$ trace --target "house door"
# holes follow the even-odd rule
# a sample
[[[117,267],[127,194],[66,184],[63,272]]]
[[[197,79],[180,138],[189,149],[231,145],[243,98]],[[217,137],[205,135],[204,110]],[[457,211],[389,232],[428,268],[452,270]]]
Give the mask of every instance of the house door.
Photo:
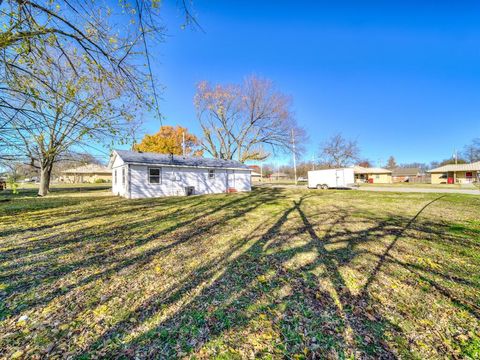
[[[234,190],[235,186],[235,175],[233,170],[227,170],[227,192],[228,190],[228,189],[233,188]]]

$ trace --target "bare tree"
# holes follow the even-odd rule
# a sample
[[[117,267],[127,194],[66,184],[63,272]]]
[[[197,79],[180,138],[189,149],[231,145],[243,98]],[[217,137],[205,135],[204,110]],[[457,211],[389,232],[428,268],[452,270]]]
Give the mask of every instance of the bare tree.
[[[362,159],[364,160],[359,160],[356,165],[363,167],[367,167],[366,168],[372,167],[372,163],[371,161],[367,159]]]
[[[474,138],[471,143],[465,146],[462,154],[465,159],[469,162],[473,162],[480,161],[480,138]]]
[[[296,151],[300,153],[305,135],[303,130],[298,126],[291,109],[292,103],[291,98],[277,91],[269,80],[252,77],[247,78],[242,85],[212,85],[204,81],[199,84],[194,100],[197,112],[197,116],[203,132],[202,145],[203,149],[215,158],[236,159],[243,162],[247,160],[262,160],[266,158],[273,152],[293,149],[292,130],[296,145]]]
[[[344,138],[341,134],[336,134],[326,141],[320,146],[320,152],[319,156],[324,164],[330,167],[344,167],[349,166],[359,160],[360,151],[356,140],[348,140]]]
[[[35,71],[38,75],[34,79],[23,73],[16,74],[9,86],[12,89],[18,90],[16,101],[25,111],[16,113],[11,122],[18,142],[11,146],[24,155],[29,163],[40,170],[40,179],[39,196],[48,194],[53,166],[60,156],[73,148],[82,148],[92,141],[103,142],[107,139],[120,139],[128,134],[129,124],[132,120],[131,110],[135,108],[135,104],[131,104],[128,99],[128,86],[124,87],[117,81],[110,81],[111,77],[100,77],[73,52],[55,67],[48,67],[51,53],[36,59]],[[73,70],[67,62],[72,62],[76,69],[77,76],[72,76]],[[41,97],[42,101],[37,100]]]
[[[37,104],[44,101],[42,94],[22,93],[21,89],[11,86],[15,77],[25,75],[37,82],[41,82],[43,69],[36,68],[35,63],[48,61],[48,67],[63,71],[66,65],[73,79],[81,76],[72,53],[83,60],[83,65],[89,67],[95,78],[107,79],[111,83],[115,82],[130,92],[133,97],[156,109],[160,116],[155,82],[151,71],[148,41],[162,41],[165,30],[160,14],[161,3],[157,0],[120,0],[111,4],[101,0],[54,0],[50,1],[38,0],[0,0],[0,16],[3,26],[0,31],[0,159],[12,159],[19,155],[15,150],[19,141],[11,122],[20,115],[25,118],[35,116],[35,112],[17,99],[32,96]],[[185,24],[196,23],[189,7],[190,3],[185,0],[178,2],[185,16]],[[57,91],[44,82],[42,86],[52,92]]]
[[[424,163],[415,162],[411,162],[413,163],[403,163],[398,165],[398,167],[403,168],[418,168],[424,171],[425,170],[426,170],[430,167],[426,164]]]
[[[464,159],[459,157],[456,158],[454,156],[453,158],[445,159],[439,162],[438,166],[441,166],[453,164],[466,164],[467,162],[468,161]]]
[[[146,45],[146,37],[161,39],[166,31],[160,16],[161,1],[157,0],[120,0],[111,5],[99,0],[53,0],[49,1],[37,0],[0,0],[0,17],[5,25],[0,32],[0,49],[4,58],[6,67],[23,67],[16,56],[9,56],[13,53],[21,54],[38,52],[37,45],[46,43],[59,49],[64,57],[69,57],[68,53],[62,50],[74,47],[78,55],[84,57],[85,61],[94,63],[99,69],[123,75],[129,78],[132,74],[129,65],[129,57],[136,53],[144,56],[148,49]],[[188,6],[189,2],[184,0],[176,3],[182,8],[185,19],[185,24],[197,23]],[[116,21],[121,21],[121,27]],[[74,68],[73,63],[69,64]]]

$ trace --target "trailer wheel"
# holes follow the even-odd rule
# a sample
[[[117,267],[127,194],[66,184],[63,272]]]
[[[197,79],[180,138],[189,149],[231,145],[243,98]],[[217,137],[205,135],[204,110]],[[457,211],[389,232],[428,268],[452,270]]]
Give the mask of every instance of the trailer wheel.
[[[323,189],[323,186],[319,184],[317,184],[316,189],[320,190]]]
[[[328,190],[328,185],[324,184],[324,186],[323,184],[321,188],[324,190]]]

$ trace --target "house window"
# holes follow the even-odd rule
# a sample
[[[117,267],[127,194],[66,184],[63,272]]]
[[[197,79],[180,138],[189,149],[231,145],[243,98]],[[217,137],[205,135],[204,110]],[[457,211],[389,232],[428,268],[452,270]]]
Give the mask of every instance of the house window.
[[[162,182],[160,181],[161,175],[161,169],[159,168],[150,168],[148,169],[149,173],[149,183],[152,184],[159,184]]]
[[[117,171],[115,168],[114,175],[114,184],[117,185]]]
[[[215,171],[213,170],[208,170],[208,178],[210,179],[214,179],[215,177]]]
[[[473,172],[466,172],[466,177],[469,178],[473,177]]]
[[[125,168],[122,168],[122,185],[125,185],[126,181],[126,175]]]
[[[375,178],[378,179],[381,177],[378,175],[376,175]]]

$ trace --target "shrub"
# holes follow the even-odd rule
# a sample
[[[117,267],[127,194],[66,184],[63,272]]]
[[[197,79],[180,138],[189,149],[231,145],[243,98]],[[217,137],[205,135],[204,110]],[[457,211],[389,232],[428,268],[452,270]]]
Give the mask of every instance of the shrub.
[[[11,190],[12,188],[12,193],[14,194],[18,194],[18,185],[15,180],[13,176],[9,175],[7,179],[7,182],[10,187]]]

